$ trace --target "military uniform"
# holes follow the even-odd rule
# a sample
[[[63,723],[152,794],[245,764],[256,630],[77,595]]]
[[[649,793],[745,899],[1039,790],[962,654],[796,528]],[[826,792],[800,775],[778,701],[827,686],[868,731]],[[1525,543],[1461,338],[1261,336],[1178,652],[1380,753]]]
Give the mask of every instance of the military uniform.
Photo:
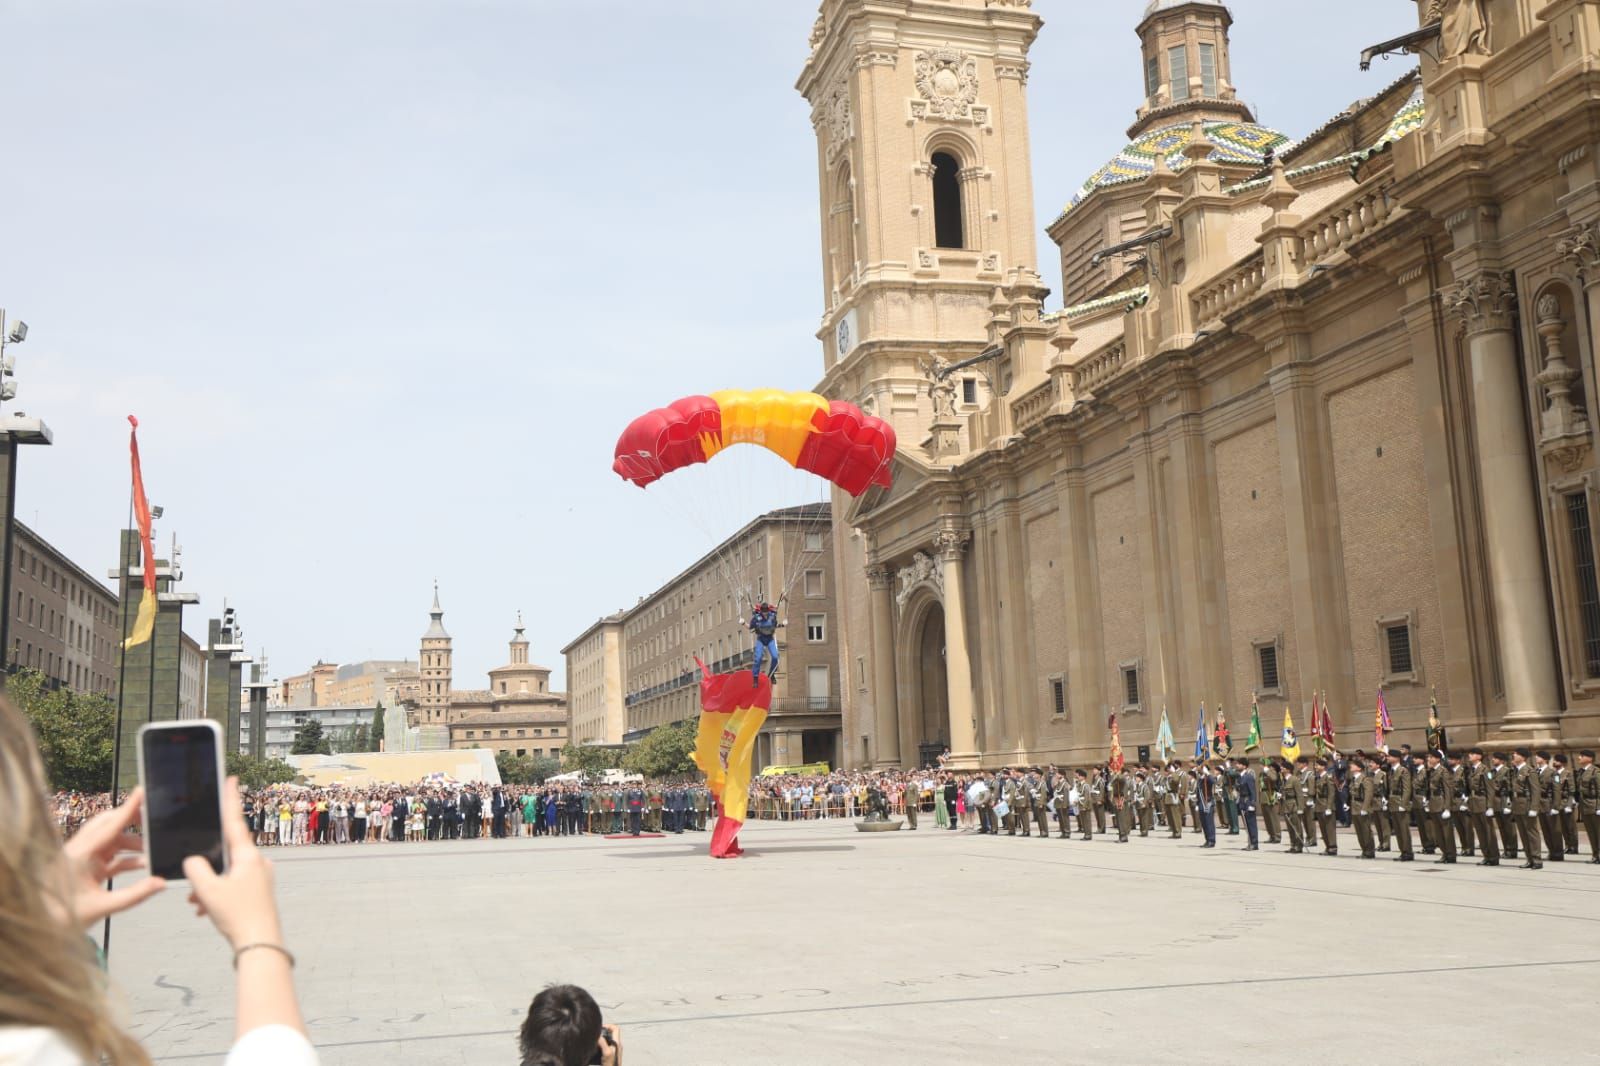
[[[1315,848],[1318,841],[1318,811],[1316,795],[1316,773],[1308,766],[1297,771],[1302,802],[1300,811],[1304,832],[1304,847]]]
[[[1281,790],[1281,775],[1276,765],[1268,760],[1261,773],[1259,779],[1260,802],[1261,812],[1267,835],[1267,843],[1278,844],[1281,840],[1280,824],[1278,814],[1278,808]]]
[[[1490,768],[1488,778],[1489,812],[1499,830],[1504,854],[1507,859],[1516,859],[1518,855],[1517,825],[1512,813],[1513,794],[1515,769],[1501,757],[1496,757]]]
[[[1379,761],[1368,767],[1368,774],[1372,777],[1378,803],[1373,813],[1372,822],[1376,851],[1385,852],[1390,850],[1390,821],[1388,815],[1388,778],[1386,767]]]
[[[1125,770],[1112,776],[1110,799],[1119,842],[1128,842],[1133,824],[1135,799],[1134,794],[1135,782],[1132,774]]]
[[[1480,761],[1469,766],[1466,771],[1467,799],[1466,819],[1471,821],[1472,833],[1483,853],[1480,865],[1499,865],[1499,850],[1490,808],[1491,801],[1490,786],[1491,775],[1487,765]]]
[[[1093,786],[1087,774],[1077,776],[1074,786],[1079,794],[1077,806],[1077,815],[1078,829],[1082,832],[1084,841],[1092,840],[1094,825],[1092,814],[1092,798]]]
[[[1565,849],[1559,825],[1556,818],[1556,798],[1557,786],[1554,765],[1547,760],[1544,766],[1535,770],[1539,786],[1537,820],[1542,831],[1544,844],[1550,861],[1564,861]]]
[[[1576,773],[1575,782],[1579,813],[1590,848],[1591,862],[1600,864],[1600,769],[1592,762],[1580,766]]]
[[[1450,824],[1454,817],[1452,810],[1454,806],[1454,780],[1449,769],[1440,764],[1428,767],[1424,772],[1426,812],[1432,837],[1442,852],[1439,862],[1452,863],[1456,861],[1456,836]]]
[[[1414,861],[1414,854],[1410,822],[1415,786],[1413,777],[1403,764],[1392,763],[1386,781],[1388,792],[1387,797],[1388,819],[1400,852],[1395,861]]]
[[[1102,834],[1106,833],[1107,818],[1106,811],[1108,781],[1106,775],[1097,770],[1093,776],[1091,787],[1091,799],[1096,831]]]
[[[1434,829],[1434,821],[1428,816],[1428,768],[1423,764],[1414,764],[1412,772],[1414,787],[1413,794],[1412,815],[1418,827],[1423,854],[1434,854],[1438,847],[1438,836]]]
[[[904,815],[908,830],[917,830],[920,810],[920,800],[921,792],[919,782],[911,781],[906,784],[903,799]]]
[[[1376,843],[1372,826],[1375,818],[1381,814],[1380,803],[1376,781],[1364,768],[1355,768],[1350,776],[1349,791],[1353,826],[1363,858],[1371,859],[1376,857]]]
[[[1576,804],[1576,783],[1572,773],[1564,763],[1557,763],[1555,768],[1556,782],[1556,795],[1555,816],[1565,848],[1566,854],[1578,854],[1578,838]]]
[[[694,797],[695,827],[697,831],[704,831],[706,827],[710,805],[710,798],[708,790],[704,786],[694,789]]]
[[[1284,828],[1289,838],[1288,853],[1304,853],[1304,821],[1301,815],[1305,802],[1300,776],[1291,768],[1280,774],[1280,799],[1282,808]]]
[[[1317,822],[1321,829],[1325,854],[1337,855],[1336,817],[1337,799],[1337,782],[1331,769],[1325,768],[1316,775],[1314,797],[1314,812]]]
[[[1474,855],[1474,834],[1469,811],[1470,804],[1469,797],[1470,788],[1466,766],[1457,759],[1449,769],[1452,786],[1452,821],[1459,843],[1459,854],[1469,857]]]
[[[1538,813],[1540,809],[1540,784],[1537,772],[1529,762],[1525,761],[1516,766],[1512,780],[1511,812],[1516,823],[1524,853],[1524,868],[1542,869],[1543,855],[1539,839]]]
[[[1071,780],[1066,774],[1056,773],[1049,781],[1059,835],[1063,840],[1071,836],[1071,805],[1069,799]]]
[[[648,793],[648,810],[647,823],[648,831],[657,833],[661,832],[663,823],[664,797],[663,792],[658,788],[651,788]]]
[[[1028,778],[1029,797],[1035,823],[1041,838],[1046,840],[1050,836],[1048,812],[1049,789],[1041,775],[1030,774]]]
[[[1135,811],[1140,837],[1148,837],[1155,824],[1155,800],[1154,787],[1150,774],[1141,772],[1135,774]]]

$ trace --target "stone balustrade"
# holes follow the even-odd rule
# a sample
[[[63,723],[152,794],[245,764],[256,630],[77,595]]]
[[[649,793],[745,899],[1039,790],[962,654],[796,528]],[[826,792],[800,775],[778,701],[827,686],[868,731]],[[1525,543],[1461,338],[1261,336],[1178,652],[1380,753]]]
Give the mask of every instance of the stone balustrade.
[[[1213,321],[1240,306],[1255,296],[1263,287],[1266,275],[1264,254],[1257,252],[1241,264],[1232,268],[1212,282],[1198,289],[1192,297],[1195,322],[1202,323]]]
[[[1053,408],[1057,400],[1056,383],[1053,377],[1018,397],[1012,404],[1012,420],[1016,432],[1022,433],[1042,422]]]
[[[1073,367],[1073,392],[1081,398],[1086,392],[1092,392],[1096,386],[1102,385],[1120,372],[1126,361],[1126,343],[1117,343],[1087,357]]]
[[[1326,260],[1356,240],[1386,223],[1397,208],[1388,198],[1385,189],[1357,189],[1349,196],[1333,205],[1328,211],[1312,221],[1301,230],[1302,262],[1306,267]]]

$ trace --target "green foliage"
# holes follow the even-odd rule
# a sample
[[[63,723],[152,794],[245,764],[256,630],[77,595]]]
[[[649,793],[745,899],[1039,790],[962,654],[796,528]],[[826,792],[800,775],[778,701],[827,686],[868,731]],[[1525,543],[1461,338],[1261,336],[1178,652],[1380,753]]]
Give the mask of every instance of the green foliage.
[[[382,751],[385,736],[385,709],[380,703],[375,710],[369,732],[369,736],[372,744],[371,751]]]
[[[663,777],[694,772],[696,767],[691,756],[695,748],[698,723],[694,720],[686,720],[674,724],[657,728],[630,748],[622,759],[622,769],[648,777]]]
[[[550,757],[539,757],[519,756],[500,750],[496,755],[496,763],[502,782],[509,785],[532,785],[541,783],[548,778],[561,772],[561,765],[558,759]]]
[[[319,721],[313,718],[307,720],[297,731],[291,747],[291,754],[299,755],[316,754],[331,754],[330,746]]]
[[[24,669],[6,680],[6,694],[32,723],[51,785],[54,789],[96,792],[110,790],[115,726],[115,705],[105,695],[77,693],[65,688],[49,690],[41,673]],[[124,751],[123,759],[135,759],[134,752]]]
[[[256,790],[291,781],[295,778],[295,770],[287,763],[277,758],[260,758],[229,751],[226,755],[226,773],[238,778],[243,789]]]
[[[624,752],[612,747],[593,745],[580,745],[570,742],[561,750],[561,765],[568,771],[584,771],[593,772],[623,766]]]
[[[371,741],[369,727],[365,722],[354,725],[342,727],[328,732],[326,742],[329,754],[365,753],[375,750]]]

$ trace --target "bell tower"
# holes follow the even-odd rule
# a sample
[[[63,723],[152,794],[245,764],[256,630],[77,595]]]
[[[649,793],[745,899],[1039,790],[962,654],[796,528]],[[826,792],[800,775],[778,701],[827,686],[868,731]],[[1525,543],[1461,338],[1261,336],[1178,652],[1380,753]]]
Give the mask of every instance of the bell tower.
[[[937,358],[952,364],[987,349],[997,291],[1040,299],[1026,101],[1027,53],[1042,23],[1027,0],[823,0],[797,88],[811,105],[817,142],[824,312],[818,336],[823,343],[825,374],[818,390],[831,398],[853,402],[893,424],[905,452],[927,439],[934,414],[927,370]],[[955,399],[970,415],[979,391],[973,387]],[[994,392],[1005,392],[1003,382],[988,381]]]
[[[452,684],[452,640],[442,623],[443,611],[440,605],[438,585],[435,581],[433,602],[430,612],[430,626],[421,639],[420,662],[421,693],[418,700],[419,710],[419,724],[443,724],[448,723]]]

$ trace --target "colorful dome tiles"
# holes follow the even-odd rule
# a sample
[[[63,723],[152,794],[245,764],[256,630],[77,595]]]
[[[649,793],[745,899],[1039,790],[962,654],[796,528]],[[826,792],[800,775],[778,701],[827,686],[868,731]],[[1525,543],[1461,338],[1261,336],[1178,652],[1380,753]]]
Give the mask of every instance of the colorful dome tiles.
[[[1169,169],[1179,172],[1188,166],[1189,160],[1182,154],[1192,138],[1192,125],[1182,124],[1151,130],[1133,141],[1085,182],[1068,205],[1068,211],[1099,188],[1141,179],[1153,172],[1156,158],[1165,156]],[[1216,145],[1209,158],[1215,162],[1259,166],[1264,165],[1269,151],[1277,151],[1291,142],[1284,134],[1260,125],[1231,121],[1217,121],[1204,123],[1205,136]]]

